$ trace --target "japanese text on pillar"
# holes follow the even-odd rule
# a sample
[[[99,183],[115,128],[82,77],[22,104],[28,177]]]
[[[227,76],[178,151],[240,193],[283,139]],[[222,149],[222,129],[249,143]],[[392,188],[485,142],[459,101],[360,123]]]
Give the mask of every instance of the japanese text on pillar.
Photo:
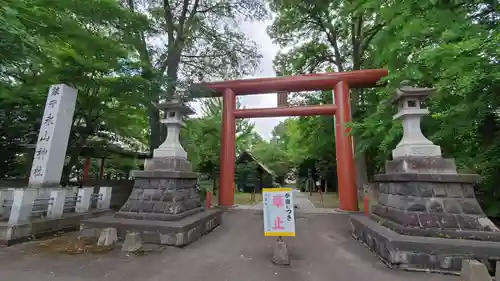
[[[34,155],[34,161],[31,173],[31,179],[40,178],[44,176],[44,167],[46,166],[48,154],[50,147],[50,141],[53,136],[54,132],[55,117],[57,113],[57,108],[58,102],[60,98],[60,85],[55,85],[50,88],[48,96],[44,114],[42,119],[39,136]]]
[[[264,233],[265,236],[295,236],[295,224],[292,188],[270,188],[268,189],[263,189]]]

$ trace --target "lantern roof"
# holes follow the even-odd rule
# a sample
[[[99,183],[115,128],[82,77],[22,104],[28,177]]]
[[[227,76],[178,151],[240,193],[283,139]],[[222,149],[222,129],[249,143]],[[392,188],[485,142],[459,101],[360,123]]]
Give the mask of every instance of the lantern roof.
[[[392,99],[392,103],[397,103],[401,100],[405,98],[417,98],[423,100],[427,98],[429,96],[435,93],[435,89],[433,88],[421,88],[410,86],[410,82],[408,81],[402,81],[400,85],[401,85],[396,91]]]
[[[184,115],[188,115],[193,114],[195,113],[193,109],[192,109],[187,105],[179,100],[175,99],[171,100],[172,101],[161,103],[153,103],[153,104],[157,109],[167,111],[177,111]]]

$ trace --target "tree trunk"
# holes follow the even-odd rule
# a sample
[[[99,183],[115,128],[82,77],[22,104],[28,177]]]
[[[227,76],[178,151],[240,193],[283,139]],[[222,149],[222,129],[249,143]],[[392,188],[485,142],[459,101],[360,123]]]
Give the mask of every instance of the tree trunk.
[[[214,196],[216,196],[218,191],[217,184],[217,180],[215,177],[213,180],[213,192],[212,192]]]
[[[70,178],[71,172],[79,159],[79,155],[81,151],[81,146],[79,146],[79,147],[75,149],[75,151],[71,154],[68,162],[63,168],[61,181],[63,184],[67,184],[69,182]]]
[[[175,47],[171,49],[170,48],[167,60],[167,77],[168,81],[167,82],[166,93],[165,98],[170,101],[175,95],[177,89],[178,77],[178,72],[181,56],[180,50],[176,50],[180,47]],[[161,127],[159,120],[158,123],[159,128],[158,135],[158,146],[166,139],[167,133],[166,127]]]
[[[152,155],[154,149],[158,148],[160,146],[161,142],[161,135],[160,126],[161,126],[159,113],[157,109],[151,104],[147,105],[148,116],[149,128],[150,126],[149,144],[150,154]]]

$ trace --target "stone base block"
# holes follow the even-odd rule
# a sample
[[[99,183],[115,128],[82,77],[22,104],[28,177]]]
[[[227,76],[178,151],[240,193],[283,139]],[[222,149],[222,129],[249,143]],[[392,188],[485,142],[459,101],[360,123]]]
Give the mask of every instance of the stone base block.
[[[146,159],[144,165],[144,170],[158,170],[177,171],[181,171],[192,172],[191,163],[184,158],[176,158],[170,157],[168,158],[154,158]]]
[[[410,270],[426,270],[438,272],[442,272],[459,273],[462,265],[462,260],[474,259],[482,262],[492,270],[491,265],[500,260],[500,242],[470,240],[466,239],[452,239],[432,237],[408,236],[399,234],[381,225],[367,217],[359,216],[351,216],[350,222],[352,229],[352,234],[354,238],[363,242],[383,260],[389,267]]]
[[[422,143],[418,144],[412,143],[407,144],[399,145],[392,151],[393,159],[404,157],[441,157],[442,154],[440,146],[429,143]]]
[[[158,180],[165,179],[197,179],[197,173],[194,172],[180,171],[154,170],[134,170],[130,172],[131,177],[135,178],[136,179],[160,179]]]
[[[457,174],[456,166],[454,159],[447,159],[439,157],[401,157],[393,160],[387,161],[385,165],[385,171],[388,173],[421,173],[425,174],[429,173],[436,174]]]
[[[70,213],[64,214],[62,218],[52,219],[47,218],[43,219],[33,219],[29,223],[14,225],[10,225],[6,222],[0,222],[0,245],[11,245],[17,243],[24,242],[34,238],[41,237],[64,231],[73,231],[79,229],[81,221],[87,219],[106,214],[112,212],[109,210],[95,210],[84,213]]]
[[[198,239],[203,235],[211,231],[215,228],[220,225],[222,212],[217,209],[210,209],[176,221],[137,220],[136,219],[116,218],[112,216],[104,216],[83,221],[81,225],[82,230],[88,229],[113,228],[117,228],[118,237],[123,238],[129,233],[133,232],[140,233],[143,242],[147,243],[177,246],[181,247],[189,244]]]
[[[199,207],[193,209],[176,214],[160,214],[154,213],[132,212],[124,212],[120,211],[114,214],[116,218],[137,219],[144,220],[167,221],[176,221],[180,220],[184,218],[203,211],[204,209],[203,207]]]

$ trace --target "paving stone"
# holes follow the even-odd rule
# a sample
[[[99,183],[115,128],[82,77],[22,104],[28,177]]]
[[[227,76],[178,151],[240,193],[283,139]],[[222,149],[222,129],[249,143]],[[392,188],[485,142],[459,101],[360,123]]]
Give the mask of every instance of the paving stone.
[[[412,196],[407,198],[406,209],[406,211],[412,211],[423,212],[427,210],[425,201],[423,198],[415,197]]]
[[[406,201],[403,196],[391,194],[389,194],[387,198],[387,206],[390,207],[400,210],[404,210],[406,206]]]
[[[455,183],[451,183],[446,185],[446,193],[448,197],[456,198],[460,198],[463,197],[463,192],[461,184]]]
[[[127,204],[126,204],[128,208],[123,210],[124,211],[135,212],[139,212],[140,210],[141,204],[140,200],[130,199],[129,199]]]
[[[447,214],[435,214],[436,218],[437,221],[442,229],[458,229],[458,223],[455,215]]]
[[[274,264],[281,265],[290,265],[290,260],[288,250],[288,248],[285,241],[281,240],[277,240],[274,246],[273,251],[273,256],[272,260]]]
[[[373,205],[372,208],[372,213],[381,217],[385,217],[386,213],[387,213],[387,207],[385,206],[377,205]]]
[[[439,198],[428,198],[430,199],[426,200],[427,206],[427,210],[428,212],[437,213],[441,213],[444,211],[443,204],[443,200]]]
[[[399,210],[392,208],[387,208],[387,210],[386,217],[390,219],[390,220],[399,224],[403,226],[410,227],[421,227],[417,214],[411,212],[407,212]]]
[[[418,191],[420,196],[423,197],[432,197],[433,195],[433,191],[432,184],[428,183],[418,183]]]
[[[169,203],[157,202],[159,203],[155,203],[154,209],[154,213],[163,213],[161,214],[165,213],[169,205]]]
[[[155,203],[153,202],[142,202],[140,207],[140,211],[142,212],[149,213],[153,212],[154,207]]]
[[[390,182],[388,185],[389,192],[387,193],[392,194],[397,194],[398,190],[398,184],[400,183],[394,182]]]
[[[128,233],[125,238],[123,243],[122,246],[121,250],[125,252],[135,252],[137,251],[141,248],[143,243],[141,238],[140,233]]]
[[[462,262],[462,269],[460,274],[461,278],[462,281],[491,281],[492,279],[485,265],[476,260],[465,260],[465,258]]]
[[[116,243],[118,239],[117,235],[117,231],[116,228],[104,228],[101,232],[98,240],[97,243],[98,246],[108,246],[112,245]]]
[[[462,184],[463,192],[464,197],[467,198],[474,198],[475,196],[475,192],[474,188],[472,184]]]
[[[457,216],[457,221],[459,225],[462,230],[480,230],[480,226],[478,222],[478,218],[474,216],[468,216],[464,215],[462,216]]]
[[[440,184],[434,184],[433,189],[433,195],[436,197],[445,197],[446,195],[446,189],[444,184],[442,184],[438,183]]]
[[[438,222],[438,217],[436,214],[430,213],[421,213],[423,214],[418,214],[419,220],[422,226],[422,228],[426,229],[435,229],[440,228],[440,224]]]
[[[405,182],[396,182],[398,183],[393,183],[394,185],[395,193],[398,195],[406,196],[411,195],[415,195],[416,190],[413,188],[412,187],[412,186]]]
[[[464,214],[468,214],[479,215],[483,214],[482,210],[477,201],[478,200],[472,199],[462,199],[458,201],[461,207]]]
[[[150,185],[150,181],[147,179],[135,179],[134,184],[134,188],[145,188],[149,186]]]
[[[429,212],[440,213],[444,212],[444,209],[442,205],[442,199],[438,198],[431,198],[427,200],[426,199],[427,207],[427,211]]]
[[[379,183],[375,185],[378,185],[378,190],[379,188],[380,193],[386,193],[384,194],[390,193],[389,183]]]
[[[388,202],[388,198],[389,194],[381,194],[383,193],[379,194],[378,199],[378,203],[382,205],[387,206]]]
[[[459,202],[455,199],[446,199],[444,200],[443,201],[443,205],[445,212],[451,214],[461,214],[462,212],[461,206],[460,206]]]

